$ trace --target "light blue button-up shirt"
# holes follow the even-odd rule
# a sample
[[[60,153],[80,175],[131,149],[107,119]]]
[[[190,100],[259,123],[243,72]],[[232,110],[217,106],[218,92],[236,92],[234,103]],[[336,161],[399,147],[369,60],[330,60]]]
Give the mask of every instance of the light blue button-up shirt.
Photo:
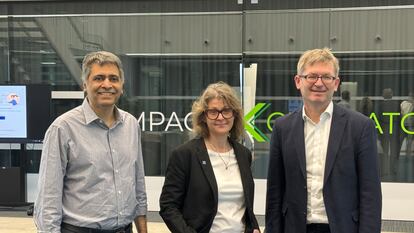
[[[130,114],[115,107],[117,121],[109,129],[94,112],[85,97],[83,104],[58,117],[47,130],[43,146],[38,183],[39,192],[35,202],[34,219],[39,232],[60,232],[61,222],[84,227],[103,229],[112,229],[124,226],[132,222],[139,215],[146,215],[147,209],[147,199],[145,190],[144,171],[141,144],[141,132],[137,119]]]

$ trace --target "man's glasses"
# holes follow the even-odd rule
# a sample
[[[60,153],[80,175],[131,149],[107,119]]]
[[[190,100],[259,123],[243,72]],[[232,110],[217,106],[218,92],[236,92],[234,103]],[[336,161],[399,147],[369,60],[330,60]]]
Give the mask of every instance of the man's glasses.
[[[207,118],[211,120],[214,120],[218,119],[220,113],[224,119],[229,119],[233,117],[234,115],[234,110],[230,108],[225,108],[221,110],[213,109],[206,109],[204,112]]]
[[[319,78],[321,79],[323,83],[328,84],[332,83],[337,77],[332,76],[325,74],[321,75],[317,74],[310,73],[312,74],[303,75],[299,75],[299,77],[301,77],[305,79],[310,83],[316,83]]]

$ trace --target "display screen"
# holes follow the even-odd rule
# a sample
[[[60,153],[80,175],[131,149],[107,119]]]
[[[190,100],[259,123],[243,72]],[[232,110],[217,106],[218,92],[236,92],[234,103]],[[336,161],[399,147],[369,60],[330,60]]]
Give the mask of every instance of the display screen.
[[[27,111],[26,90],[26,86],[11,85],[9,86],[0,86],[0,138],[27,138]]]
[[[8,143],[19,142],[23,143],[30,142],[40,142],[43,140],[44,134],[50,122],[50,111],[51,95],[50,86],[48,85],[35,84],[25,85],[15,84],[17,85],[0,85],[0,142],[4,142]]]

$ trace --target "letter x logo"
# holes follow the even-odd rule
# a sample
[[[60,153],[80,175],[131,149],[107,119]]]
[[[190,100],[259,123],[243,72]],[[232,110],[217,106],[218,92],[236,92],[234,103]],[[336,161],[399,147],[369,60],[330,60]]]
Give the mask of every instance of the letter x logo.
[[[264,142],[269,141],[269,138],[261,131],[256,127],[253,121],[259,117],[267,108],[269,108],[271,104],[265,103],[258,103],[250,112],[245,115],[244,120],[244,126],[246,130],[256,141],[260,142]]]

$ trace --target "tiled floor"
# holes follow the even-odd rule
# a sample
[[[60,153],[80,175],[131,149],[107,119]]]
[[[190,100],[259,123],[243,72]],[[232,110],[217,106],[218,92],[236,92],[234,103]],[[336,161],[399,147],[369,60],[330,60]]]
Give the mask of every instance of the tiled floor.
[[[0,217],[0,233],[36,233],[36,229],[34,224],[32,218],[24,217]],[[164,223],[149,222],[148,225],[148,232],[159,233],[169,233],[168,229],[166,227]],[[135,230],[134,228],[134,232],[136,232]]]
[[[36,229],[35,225],[31,216],[27,216],[26,211],[0,211],[0,233],[36,233]],[[148,214],[150,220],[154,219],[154,222],[148,222],[148,233],[168,233],[170,232],[167,228],[164,223],[160,222],[160,217],[156,212],[152,212]]]
[[[0,211],[0,233],[36,233],[36,229],[32,217],[27,216],[24,211]],[[167,228],[164,223],[160,222],[161,221],[159,215],[155,212],[151,212],[153,213],[149,213],[148,220],[149,218],[148,227],[148,233],[166,233],[170,232]],[[383,221],[383,230],[385,225],[387,229],[404,229],[399,231],[408,232],[414,232],[410,230],[414,224],[412,222],[406,223],[408,222],[392,221],[394,222],[387,221]],[[397,231],[384,231],[381,233],[397,233]],[[262,233],[263,231],[263,227],[261,227]],[[397,225],[402,225],[402,227]]]
[[[9,216],[3,218],[4,214],[3,217],[0,211],[0,233],[36,233],[36,228],[35,226],[32,218],[27,216],[16,216],[16,214],[5,214]],[[151,233],[168,233],[170,232],[167,228],[165,224],[161,222],[148,222],[148,232]],[[134,228],[134,233],[136,233],[135,226]]]

